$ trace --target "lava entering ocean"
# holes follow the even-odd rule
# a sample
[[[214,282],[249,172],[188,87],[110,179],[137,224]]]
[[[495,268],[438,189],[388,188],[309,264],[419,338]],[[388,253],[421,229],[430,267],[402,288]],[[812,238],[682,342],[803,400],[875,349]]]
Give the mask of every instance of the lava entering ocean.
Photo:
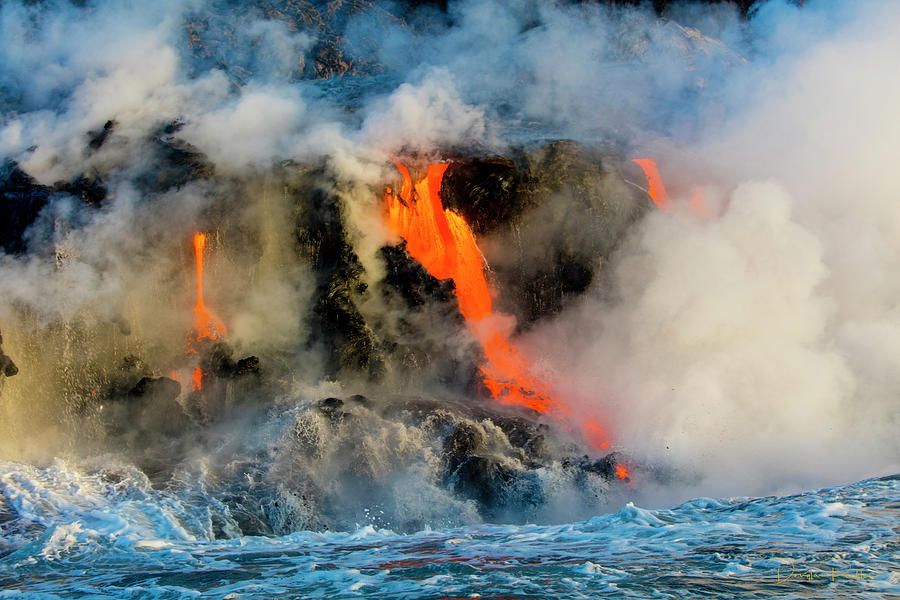
[[[633,159],[633,162],[639,165],[643,170],[648,181],[649,187],[648,193],[657,207],[661,210],[667,212],[672,212],[671,200],[659,172],[656,162],[650,159],[641,158],[643,159]],[[712,214],[704,202],[700,188],[696,186],[694,195],[689,203],[689,210],[694,214],[706,219],[711,218]]]
[[[224,337],[227,331],[223,323],[207,309],[204,302],[203,293],[203,255],[207,236],[201,232],[197,232],[193,238],[193,243],[196,261],[197,299],[194,309],[194,322],[186,344],[185,354],[198,354],[196,344],[205,341],[217,341]],[[202,389],[203,369],[197,365],[191,375],[193,390],[198,391]]]
[[[465,220],[457,213],[443,207],[440,196],[442,181],[449,164],[429,165],[425,176],[413,184],[409,171],[403,164],[395,163],[403,178],[399,194],[387,187],[385,194],[388,227],[406,242],[406,250],[436,279],[452,279],[461,312],[484,352],[486,361],[480,368],[483,383],[494,399],[501,403],[523,406],[562,420],[571,420],[573,416],[571,408],[557,400],[547,383],[534,376],[528,363],[505,336],[493,312],[491,294],[485,275],[485,263],[471,230]],[[655,162],[649,159],[634,159],[647,176],[650,196],[659,210],[672,212],[672,204]],[[584,417],[579,425],[585,441],[595,448],[609,448],[608,435],[593,417]],[[688,208],[695,214],[708,219],[710,215],[698,186]],[[621,480],[629,477],[626,466],[620,464],[615,472]]]
[[[491,295],[484,271],[484,260],[469,226],[459,214],[443,207],[440,196],[441,182],[449,164],[429,165],[425,177],[413,184],[408,168],[395,162],[403,178],[399,194],[388,188],[385,193],[388,226],[405,241],[407,250],[430,274],[439,279],[452,279],[462,315],[484,351],[486,362],[480,367],[483,383],[494,399],[501,403],[523,406],[562,420],[571,420],[573,416],[571,408],[557,400],[552,393],[548,384],[531,374],[531,367],[506,337],[493,313]],[[609,441],[601,426],[592,417],[585,417],[580,424],[584,440],[595,448],[609,448]],[[623,479],[628,476],[619,471],[618,476]]]

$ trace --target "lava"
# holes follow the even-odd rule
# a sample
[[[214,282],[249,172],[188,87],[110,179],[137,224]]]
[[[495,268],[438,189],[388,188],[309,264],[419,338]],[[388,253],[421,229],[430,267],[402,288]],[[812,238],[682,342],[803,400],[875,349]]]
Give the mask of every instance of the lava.
[[[205,248],[206,236],[201,232],[197,232],[193,238],[193,242],[196,260],[197,284],[197,299],[194,309],[194,322],[186,344],[185,354],[198,354],[196,344],[205,341],[218,341],[228,333],[223,323],[206,308],[203,297],[203,253]],[[198,365],[193,371],[191,377],[193,391],[201,391],[202,387],[203,371]]]
[[[203,253],[205,246],[206,238],[205,234],[199,232],[194,235],[193,241],[196,258],[197,280],[197,301],[194,308],[194,321],[192,329],[188,337],[186,353],[197,353],[194,343],[202,341],[215,341],[221,339],[227,332],[223,323],[206,308],[203,297]]]
[[[669,207],[670,199],[660,176],[656,163],[650,159],[633,159],[633,162],[637,163],[643,170],[648,180],[649,186],[649,194],[656,205],[660,210],[669,211]]]
[[[192,389],[195,391],[200,391],[202,388],[202,383],[203,373],[202,369],[198,366],[194,370],[192,374]]]
[[[449,164],[430,165],[424,178],[413,185],[408,169],[395,162],[402,176],[401,192],[397,195],[388,187],[385,197],[388,226],[405,241],[408,253],[437,279],[453,279],[461,313],[484,351],[486,362],[480,369],[484,385],[498,402],[523,406],[561,419],[571,417],[571,410],[554,399],[548,385],[531,374],[531,367],[504,335],[497,320],[493,318],[491,295],[484,272],[484,260],[469,226],[461,216],[451,210],[443,208],[440,196],[442,178]],[[582,424],[586,441],[596,447],[609,447],[601,428],[593,420],[585,419]]]
[[[654,202],[659,209],[666,212],[671,212],[671,201],[658,170],[656,163],[650,159],[633,159],[633,161],[641,167],[647,178],[649,186],[648,192]],[[696,187],[694,195],[689,204],[689,208],[691,212],[705,219],[711,218],[711,214],[704,202],[700,188]]]
[[[698,186],[695,190],[695,194],[689,204],[689,210],[704,219],[708,219],[712,218],[712,214],[704,202],[700,188]]]
[[[602,428],[593,420],[589,418],[586,418],[582,426],[583,436],[586,442],[591,446],[595,448],[608,449],[610,444]]]

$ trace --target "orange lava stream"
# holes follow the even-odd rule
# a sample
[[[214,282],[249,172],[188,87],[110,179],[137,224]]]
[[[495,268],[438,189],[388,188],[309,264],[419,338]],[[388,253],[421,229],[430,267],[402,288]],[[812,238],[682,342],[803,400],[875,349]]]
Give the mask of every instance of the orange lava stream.
[[[660,210],[669,211],[669,207],[670,199],[660,176],[656,163],[650,159],[633,159],[633,162],[637,163],[643,170],[648,180],[649,186],[649,194],[654,202]]]
[[[193,241],[196,258],[197,276],[197,300],[194,311],[195,318],[191,333],[189,334],[186,353],[198,353],[193,346],[194,342],[207,341],[213,341],[221,339],[227,332],[223,323],[206,308],[203,297],[203,252],[205,247],[206,237],[203,233],[199,232],[194,235]]]
[[[712,214],[704,202],[700,187],[695,187],[695,194],[689,204],[689,210],[704,219],[712,219]]]
[[[206,308],[203,297],[203,253],[205,248],[206,236],[201,232],[197,232],[193,238],[193,242],[196,260],[197,282],[197,301],[194,308],[194,322],[186,343],[185,354],[199,354],[195,344],[204,341],[216,341],[225,336],[227,332],[223,323]],[[193,391],[201,391],[202,387],[203,371],[198,365],[193,371],[191,377]],[[173,378],[180,382],[173,371]]]
[[[203,373],[202,369],[198,366],[194,370],[192,374],[192,389],[195,391],[200,391],[202,387],[202,383]]]
[[[648,192],[652,199],[659,209],[667,212],[671,212],[670,202],[670,198],[658,170],[656,163],[650,159],[633,159],[643,170],[648,180],[649,186]],[[696,187],[694,195],[689,204],[689,209],[695,214],[705,219],[709,219],[712,215],[704,202],[700,188]]]
[[[399,196],[388,189],[385,195],[388,226],[406,241],[409,254],[437,279],[453,279],[461,312],[484,350],[487,363],[481,367],[484,384],[495,399],[501,403],[519,405],[563,419],[571,416],[571,411],[554,399],[546,383],[531,375],[528,363],[505,337],[496,321],[488,318],[492,315],[492,302],[484,271],[484,261],[470,228],[460,215],[442,206],[440,195],[441,180],[449,164],[430,165],[425,177],[413,185],[409,172],[403,165],[396,163],[403,179]],[[586,441],[594,447],[609,447],[601,428],[593,420],[585,419],[582,424]]]

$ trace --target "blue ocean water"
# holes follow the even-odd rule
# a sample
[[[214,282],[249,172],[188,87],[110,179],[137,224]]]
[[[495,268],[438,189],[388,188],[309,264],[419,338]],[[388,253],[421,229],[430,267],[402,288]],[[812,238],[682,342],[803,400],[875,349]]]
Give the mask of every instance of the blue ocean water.
[[[0,464],[0,598],[213,598],[242,599],[285,598],[764,598],[887,598],[900,593],[900,475],[780,497],[696,499],[667,510],[646,510],[629,503],[616,512],[562,525],[480,525],[402,535],[367,525],[351,532],[298,532],[279,537],[243,537],[228,526],[227,508],[199,488],[174,492],[155,489],[139,470],[85,473],[62,462],[43,468],[13,463]]]

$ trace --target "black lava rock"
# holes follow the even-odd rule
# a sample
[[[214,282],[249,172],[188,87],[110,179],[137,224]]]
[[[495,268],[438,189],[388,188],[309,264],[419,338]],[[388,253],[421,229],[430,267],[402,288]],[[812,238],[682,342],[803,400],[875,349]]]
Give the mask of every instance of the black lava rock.
[[[477,501],[488,511],[503,505],[505,487],[514,480],[516,473],[502,464],[500,460],[494,457],[484,456],[472,456],[464,461],[457,469],[454,474],[456,492],[461,495]]]
[[[242,376],[259,373],[260,366],[258,357],[252,356],[234,361],[232,357],[234,353],[233,348],[226,342],[218,341],[210,344],[201,349],[200,365],[204,372],[204,376],[211,375],[221,379],[232,379]]]
[[[2,333],[0,333],[0,372],[7,377],[11,377],[19,373],[18,368],[10,357],[5,354],[2,347],[3,342]]]
[[[89,176],[84,174],[75,178],[68,182],[59,182],[54,185],[53,190],[57,192],[61,192],[73,196],[89,206],[94,207],[100,206],[107,196],[107,190],[102,180],[96,174]]]
[[[122,397],[113,398],[103,406],[102,415],[108,431],[113,437],[123,439],[127,446],[137,450],[160,445],[161,440],[180,436],[192,426],[192,422],[177,400],[181,392],[181,386],[178,382],[166,377],[144,377]]]
[[[319,411],[332,422],[337,423],[344,417],[345,413],[343,409],[344,405],[344,401],[341,398],[330,397],[319,401]]]
[[[328,182],[327,172],[323,169],[312,169],[298,174],[298,178],[290,182],[289,189],[298,196],[298,207],[303,206],[297,215],[297,241],[300,258],[310,264],[316,276],[317,292],[310,319],[313,326],[312,344],[319,344],[330,351],[326,369],[329,374],[336,374],[344,370],[364,372],[374,379],[380,378],[385,369],[385,360],[376,336],[357,307],[367,291],[363,278],[364,270],[347,237],[344,221],[342,204],[336,190]]]
[[[459,423],[447,437],[444,441],[442,457],[446,463],[449,475],[456,472],[460,465],[481,449],[485,442],[485,436],[478,428],[468,423]]]
[[[104,125],[102,129],[98,131],[90,132],[89,135],[88,147],[93,151],[99,150],[106,141],[114,129],[117,123],[113,120],[108,120]]]
[[[565,458],[562,463],[565,468],[573,469],[583,473],[593,473],[607,480],[612,480],[617,478],[617,467],[620,463],[621,455],[615,451],[601,458],[593,460],[586,455],[578,458]]]
[[[46,204],[51,193],[51,188],[39,184],[32,178],[19,169],[18,165],[12,161],[6,161],[0,168],[0,247],[8,254],[22,254],[27,248],[26,231]]]

